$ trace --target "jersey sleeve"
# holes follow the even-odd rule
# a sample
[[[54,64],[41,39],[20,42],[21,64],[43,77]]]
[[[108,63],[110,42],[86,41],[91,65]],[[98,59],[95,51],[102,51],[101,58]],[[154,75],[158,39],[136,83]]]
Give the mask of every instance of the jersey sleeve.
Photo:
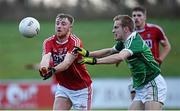
[[[50,42],[47,38],[43,43],[43,51],[42,55],[46,54],[52,51],[52,47],[51,40]]]
[[[77,37],[71,37],[71,44],[69,44],[68,53],[70,53],[74,55],[76,55],[74,52],[74,50],[75,46],[80,47],[84,46],[82,45],[82,41]]]
[[[156,26],[158,35],[159,42],[161,40],[165,40],[165,36],[166,36],[163,30],[160,26]]]
[[[124,42],[118,41],[113,47],[113,49],[117,52],[119,52],[124,48],[123,43]]]

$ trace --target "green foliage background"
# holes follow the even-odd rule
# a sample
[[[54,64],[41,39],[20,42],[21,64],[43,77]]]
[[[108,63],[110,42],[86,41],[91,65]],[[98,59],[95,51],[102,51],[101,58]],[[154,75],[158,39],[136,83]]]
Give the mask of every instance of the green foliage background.
[[[24,78],[29,79],[35,79],[40,78],[37,70],[29,70],[25,69],[24,65],[31,63],[39,63],[41,59],[42,45],[44,39],[50,36],[54,33],[54,21],[43,21],[39,20],[41,27],[41,31],[37,37],[28,39],[21,36],[18,30],[18,25],[20,21],[0,21],[0,79],[20,79]],[[84,47],[89,50],[95,50],[103,48],[112,47],[115,42],[113,36],[112,31],[112,27],[113,23],[112,20],[95,20],[91,21],[75,21],[73,32],[82,39],[84,43]],[[163,63],[161,67],[164,76],[180,76],[180,59],[179,61],[180,54],[180,50],[177,48],[180,47],[179,40],[180,42],[180,20],[150,19],[151,23],[159,24],[164,30],[171,44],[172,49],[166,60]],[[128,77],[130,74],[125,62],[124,62],[119,65],[119,67],[115,67],[115,65],[107,65],[87,66],[90,73],[92,77]]]

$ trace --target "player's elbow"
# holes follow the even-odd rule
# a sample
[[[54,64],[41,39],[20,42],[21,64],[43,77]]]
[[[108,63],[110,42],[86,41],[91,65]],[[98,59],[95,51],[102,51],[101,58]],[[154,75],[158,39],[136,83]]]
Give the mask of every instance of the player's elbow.
[[[169,44],[165,46],[164,49],[165,50],[167,50],[165,51],[169,53],[171,50],[171,45]]]

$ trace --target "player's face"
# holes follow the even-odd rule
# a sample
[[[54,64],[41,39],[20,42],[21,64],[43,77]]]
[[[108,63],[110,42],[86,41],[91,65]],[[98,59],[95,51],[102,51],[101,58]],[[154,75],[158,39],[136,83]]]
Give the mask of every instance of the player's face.
[[[55,27],[55,31],[58,37],[62,38],[66,36],[70,31],[72,26],[70,22],[67,18],[57,18],[56,20]]]
[[[124,35],[124,31],[122,25],[121,26],[121,22],[122,21],[118,20],[114,22],[113,30],[112,31],[114,34],[114,38],[116,41],[120,41],[123,40]]]
[[[132,14],[132,19],[134,20],[136,28],[143,28],[145,24],[146,17],[145,13],[144,15],[141,11],[133,11]]]

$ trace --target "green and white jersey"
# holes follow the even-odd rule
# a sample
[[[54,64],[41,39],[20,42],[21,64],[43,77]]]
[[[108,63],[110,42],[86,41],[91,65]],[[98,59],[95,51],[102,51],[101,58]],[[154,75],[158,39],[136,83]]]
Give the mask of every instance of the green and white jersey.
[[[116,50],[120,52],[122,50],[128,50],[131,54],[131,56],[127,58],[126,63],[127,61],[128,66],[131,71],[133,80],[133,86],[134,88],[138,88],[145,85],[146,84],[150,81],[152,80],[159,75],[161,71],[160,70],[158,63],[155,61],[150,49],[146,44],[139,34],[137,32],[133,32],[127,39],[126,41],[122,42],[120,41],[116,43],[114,47],[115,49]]]

